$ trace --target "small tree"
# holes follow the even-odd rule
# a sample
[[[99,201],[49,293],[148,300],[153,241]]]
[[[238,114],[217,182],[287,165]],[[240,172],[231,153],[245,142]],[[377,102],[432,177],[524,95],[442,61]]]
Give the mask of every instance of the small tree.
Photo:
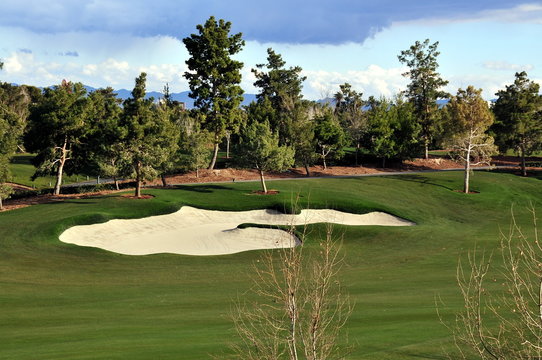
[[[186,62],[189,71],[184,73],[189,83],[191,92],[189,96],[195,100],[194,105],[202,114],[202,128],[213,134],[214,152],[209,166],[209,170],[213,169],[216,163],[220,142],[228,130],[234,130],[237,122],[241,120],[239,116],[238,109],[243,97],[243,90],[239,85],[241,81],[241,71],[243,63],[233,59],[232,56],[238,53],[244,45],[241,33],[230,35],[231,23],[221,19],[217,22],[212,15],[204,25],[197,25],[198,34],[193,34],[183,40],[190,57]]]
[[[239,164],[257,169],[259,172],[263,193],[268,193],[264,177],[264,173],[270,171],[282,171],[293,165],[294,161],[294,152],[290,147],[284,146],[279,146],[279,141],[278,134],[272,132],[268,122],[259,122],[253,121],[242,131],[240,141],[237,151]]]
[[[212,136],[205,130],[197,130],[186,135],[181,144],[181,165],[188,170],[196,170],[196,177],[199,177],[199,170],[205,167],[209,162],[211,155],[210,145],[212,142]]]
[[[349,140],[353,142],[356,148],[355,159],[355,164],[357,167],[360,148],[363,140],[368,130],[367,114],[363,109],[365,103],[362,99],[363,94],[354,91],[349,83],[346,83],[340,86],[340,90],[334,95],[335,103],[335,112],[339,118],[339,122],[350,138]]]
[[[459,89],[456,96],[452,98],[447,107],[451,122],[450,127],[453,133],[450,143],[453,154],[464,163],[465,170],[463,191],[469,194],[469,186],[471,167],[481,164],[489,164],[491,160],[491,155],[495,154],[496,148],[492,137],[486,133],[493,122],[493,116],[486,102],[481,96],[481,89],[477,90],[470,85],[466,90]],[[474,163],[471,159],[476,159]]]
[[[308,178],[310,175],[310,171],[309,167],[313,165],[319,156],[315,152],[316,143],[315,142],[315,123],[304,115],[306,114],[299,114],[300,118],[302,116],[304,120],[295,121],[294,134],[296,134],[295,147],[295,160],[303,166],[305,167],[306,175]]]
[[[7,199],[13,193],[13,189],[11,186],[4,184],[0,184],[0,210],[3,210],[3,200]]]
[[[327,164],[326,160],[329,156],[338,159],[344,155],[344,151],[343,149],[346,144],[346,137],[343,129],[330,111],[325,111],[323,114],[314,118],[315,124],[314,133],[315,141],[317,145],[319,157],[321,157],[323,169],[327,170]]]
[[[344,260],[340,252],[340,244],[333,240],[331,227],[328,227],[325,238],[313,252],[302,247],[306,245],[280,250],[276,258],[273,252],[266,252],[254,268],[254,285],[252,292],[258,297],[255,301],[238,303],[234,313],[235,328],[241,340],[241,344],[232,346],[235,358],[247,360],[260,360],[264,359],[275,360],[283,358],[293,360],[304,359],[311,360],[343,358],[350,349],[339,344],[340,335],[352,309],[347,295],[343,292],[337,277]],[[308,256],[305,252],[318,253],[314,256]]]

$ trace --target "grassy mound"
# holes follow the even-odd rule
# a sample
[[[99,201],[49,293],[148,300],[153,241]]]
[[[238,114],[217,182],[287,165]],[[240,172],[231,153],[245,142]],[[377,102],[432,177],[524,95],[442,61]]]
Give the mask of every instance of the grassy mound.
[[[383,211],[416,222],[416,227],[336,227],[335,233],[344,235],[345,266],[340,275],[356,306],[348,325],[349,339],[357,344],[352,359],[442,359],[443,347],[450,346],[450,334],[438,321],[433,301],[438,293],[452,309],[461,307],[459,294],[455,284],[455,269],[458,257],[475,246],[494,249],[498,243],[499,226],[508,227],[512,203],[518,220],[527,228],[529,224],[526,207],[531,201],[541,210],[542,196],[540,180],[498,173],[476,172],[473,185],[478,194],[467,195],[453,191],[461,188],[462,172],[342,179],[320,179],[272,182],[272,187],[280,191],[273,197],[249,196],[260,184],[250,183],[181,186],[167,190],[156,189],[144,191],[156,197],[143,202],[117,195],[33,206],[0,214],[0,354],[7,359],[139,359],[162,358],[202,359],[225,350],[223,344],[235,340],[228,317],[231,301],[250,288],[250,268],[259,255],[257,251],[225,256],[193,257],[176,255],[124,256],[96,249],[79,247],[61,243],[57,237],[68,226],[106,221],[112,218],[133,218],[172,212],[184,205],[210,209],[241,210],[268,208],[288,211],[299,193],[299,205],[314,208],[330,208],[357,213]],[[323,225],[312,225],[307,247],[325,230]],[[453,317],[450,311],[443,314],[447,318]]]

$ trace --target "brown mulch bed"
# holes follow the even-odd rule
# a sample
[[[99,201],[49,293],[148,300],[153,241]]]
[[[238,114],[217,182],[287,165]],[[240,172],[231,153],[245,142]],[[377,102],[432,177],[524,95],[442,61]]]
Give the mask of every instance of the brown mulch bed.
[[[261,195],[275,195],[281,193],[277,190],[269,190],[266,192],[265,192],[261,190],[256,190],[258,191],[254,191],[250,194]]]
[[[353,175],[374,174],[401,171],[438,170],[458,168],[462,168],[462,165],[446,157],[432,156],[428,159],[417,159],[410,161],[404,161],[400,167],[392,168],[337,166],[329,167],[325,170],[320,166],[309,167],[311,177],[342,176]],[[204,170],[199,170],[199,177],[196,176],[196,172],[167,176],[167,185],[217,182],[234,182],[244,180],[259,180],[258,170],[226,168],[228,169]],[[4,205],[4,211],[43,203],[60,202],[67,199],[79,199],[104,195],[118,192],[110,190],[91,193],[68,195],[44,195],[14,200],[5,200]],[[305,168],[292,168],[285,172],[264,174],[266,179],[289,178],[306,178]],[[497,156],[492,161],[492,165],[518,165],[520,158],[511,156]],[[162,187],[161,179],[156,180],[145,184],[145,186]],[[32,189],[22,185],[10,184],[20,190],[27,190]],[[541,158],[530,158],[526,161],[537,161]],[[128,198],[136,198],[130,195],[122,195]],[[145,195],[141,198],[148,198],[153,197]]]
[[[154,195],[146,194],[142,194],[142,195],[138,197],[134,195],[127,194],[123,194],[120,196],[124,198],[135,199],[151,199],[155,197]]]

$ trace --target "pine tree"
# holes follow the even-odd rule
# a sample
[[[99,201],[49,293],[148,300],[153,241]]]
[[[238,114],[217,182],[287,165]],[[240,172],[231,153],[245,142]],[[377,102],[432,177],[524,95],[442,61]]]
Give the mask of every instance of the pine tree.
[[[134,176],[136,182],[135,197],[141,197],[141,187],[143,180],[149,180],[155,178],[158,174],[158,170],[177,148],[178,140],[174,135],[178,133],[168,117],[154,105],[152,99],[145,99],[145,93],[146,73],[141,73],[135,81],[135,86],[132,92],[132,97],[126,100],[124,104],[124,110],[121,120],[121,124],[125,129],[125,135],[122,141],[125,153],[130,164],[129,171],[125,174]]]
[[[235,123],[240,121],[239,106],[243,99],[243,90],[239,85],[241,81],[241,71],[243,63],[233,59],[232,56],[238,53],[244,45],[241,33],[230,35],[231,23],[221,19],[217,22],[212,15],[204,25],[197,25],[198,34],[192,34],[183,40],[190,57],[186,62],[189,71],[184,73],[189,83],[191,92],[189,96],[195,100],[194,105],[201,112],[203,121],[201,127],[213,134],[214,150],[209,169],[213,169],[216,163],[219,145],[227,130],[236,129]]]
[[[425,159],[429,156],[428,151],[433,138],[434,128],[438,106],[436,100],[440,98],[445,98],[449,95],[440,89],[449,83],[442,79],[437,71],[438,66],[437,57],[441,54],[437,50],[438,42],[431,44],[428,38],[422,43],[418,41],[407,50],[402,51],[398,58],[400,62],[405,64],[411,69],[402,75],[411,80],[405,93],[408,99],[414,106],[415,113],[422,130],[421,135],[423,140],[425,151]]]
[[[542,148],[542,96],[539,95],[540,85],[529,80],[526,72],[515,73],[515,80],[513,84],[505,87],[507,88],[496,93],[498,98],[493,107],[493,111],[496,117],[496,121],[492,129],[496,135],[496,140],[500,150],[503,152],[510,149],[517,151],[521,157],[521,166],[523,176],[527,176],[525,162],[525,157],[538,149]]]
[[[239,164],[253,168],[259,171],[262,188],[263,193],[267,193],[267,188],[265,182],[264,173],[270,171],[282,171],[293,165],[294,161],[294,152],[289,146],[280,146],[279,141],[278,134],[272,132],[269,123],[266,121],[261,122],[253,121],[242,130],[240,142],[237,148],[237,160]]]
[[[81,83],[74,83],[63,81],[61,85],[46,89],[39,103],[32,107],[29,119],[28,130],[25,136],[25,144],[28,151],[38,153],[32,162],[37,168],[33,177],[55,174],[56,178],[54,190],[55,195],[59,194],[64,172],[73,173],[75,169],[73,160],[80,155],[78,146],[88,130],[87,122],[88,100],[86,96],[86,91]]]

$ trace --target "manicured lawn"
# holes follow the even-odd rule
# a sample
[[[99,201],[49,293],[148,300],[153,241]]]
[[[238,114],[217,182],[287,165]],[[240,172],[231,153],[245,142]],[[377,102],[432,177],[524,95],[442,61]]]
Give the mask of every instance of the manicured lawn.
[[[114,218],[131,218],[171,212],[183,205],[212,209],[235,210],[262,208],[288,209],[299,193],[300,205],[315,208],[330,208],[359,213],[375,210],[385,211],[414,221],[418,226],[408,228],[364,227],[335,227],[335,234],[344,234],[345,264],[340,275],[355,304],[355,310],[347,325],[350,341],[357,345],[350,359],[443,359],[443,347],[450,346],[450,333],[439,323],[435,308],[435,296],[440,296],[449,306],[442,310],[446,320],[453,317],[453,310],[462,307],[455,283],[455,269],[459,257],[475,246],[493,249],[497,248],[499,227],[508,227],[512,203],[517,219],[527,229],[529,224],[526,207],[531,202],[542,212],[541,177],[526,179],[502,173],[475,172],[472,188],[480,194],[466,195],[452,190],[461,188],[462,172],[343,179],[321,179],[290,181],[269,181],[269,188],[281,190],[276,196],[255,196],[250,191],[260,188],[258,182],[246,183],[182,186],[171,190],[153,189],[144,191],[156,196],[149,200],[136,200],[115,196],[67,201],[63,203],[39,205],[0,214],[0,359],[204,359],[225,351],[227,342],[235,341],[228,316],[233,300],[245,293],[250,287],[251,265],[261,256],[259,251],[224,256],[194,257],[176,255],[124,256],[96,249],[79,247],[61,243],[56,239],[64,229],[75,224],[91,223]],[[306,246],[310,249],[325,227],[314,224]]]
[[[10,171],[12,176],[10,180],[11,182],[37,188],[38,189],[50,187],[54,186],[56,178],[52,176],[39,177],[33,181],[31,178],[35,171],[34,167],[31,163],[31,159],[35,156],[31,154],[16,154],[9,165]],[[75,175],[71,176],[64,175],[63,182],[65,184],[86,180],[86,177],[78,176]]]

